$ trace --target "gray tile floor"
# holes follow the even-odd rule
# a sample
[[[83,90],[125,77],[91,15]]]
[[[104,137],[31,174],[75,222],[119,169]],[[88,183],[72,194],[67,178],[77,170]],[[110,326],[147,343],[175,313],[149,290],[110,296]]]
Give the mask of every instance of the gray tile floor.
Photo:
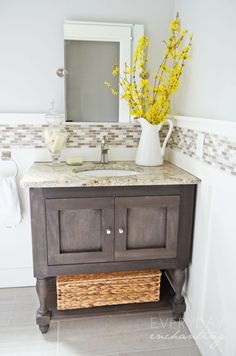
[[[200,354],[195,343],[191,337],[187,328],[184,322],[174,322],[171,318],[169,313],[165,312],[158,313],[153,312],[122,315],[109,315],[101,317],[84,317],[79,319],[56,321],[52,321],[49,332],[42,336],[35,324],[35,311],[37,307],[37,298],[34,288],[12,288],[8,289],[0,289],[0,356],[70,356],[74,355],[83,356],[95,355],[108,356],[199,356]]]

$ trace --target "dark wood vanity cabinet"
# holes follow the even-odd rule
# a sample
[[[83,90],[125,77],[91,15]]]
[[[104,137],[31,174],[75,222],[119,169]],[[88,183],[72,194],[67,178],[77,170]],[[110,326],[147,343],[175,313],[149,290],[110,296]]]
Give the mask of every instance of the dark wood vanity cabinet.
[[[185,276],[185,270],[190,261],[195,194],[196,185],[160,186],[68,188],[30,188],[34,266],[34,273],[37,280],[37,290],[40,303],[40,307],[37,313],[37,322],[42,332],[47,332],[51,315],[48,303],[48,280],[58,275],[151,269],[161,269],[165,271],[175,291],[175,296],[172,300],[173,314],[175,318],[180,318],[185,310],[184,299],[181,294]]]

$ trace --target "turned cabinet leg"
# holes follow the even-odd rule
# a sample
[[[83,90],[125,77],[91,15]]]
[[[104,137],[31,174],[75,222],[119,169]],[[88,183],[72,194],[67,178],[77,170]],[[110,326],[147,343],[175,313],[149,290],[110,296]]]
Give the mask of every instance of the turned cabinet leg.
[[[173,277],[175,286],[175,290],[176,294],[175,295],[174,300],[176,304],[180,304],[183,302],[184,298],[182,295],[182,290],[184,285],[185,279],[185,270],[177,269],[176,268],[173,272]]]
[[[37,279],[36,285],[36,289],[38,296],[40,305],[37,311],[36,318],[36,322],[39,326],[39,328],[42,333],[46,333],[48,331],[50,322],[50,312],[47,305],[48,287],[47,283],[47,279]]]
[[[174,320],[178,321],[179,319],[183,318],[183,315],[186,309],[186,306],[184,298],[182,294],[182,290],[184,285],[185,279],[185,269],[176,269],[172,270],[168,270],[168,274],[169,278],[170,278],[175,290],[175,295],[173,299],[172,300],[172,304],[173,310],[172,308],[172,313]]]

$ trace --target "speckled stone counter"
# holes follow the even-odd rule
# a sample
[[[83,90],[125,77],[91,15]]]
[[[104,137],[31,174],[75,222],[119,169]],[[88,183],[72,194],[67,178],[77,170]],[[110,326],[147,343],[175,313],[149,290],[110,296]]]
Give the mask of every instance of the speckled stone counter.
[[[84,162],[84,164],[80,166],[69,166],[63,163],[57,165],[47,162],[38,162],[34,163],[27,174],[25,174],[21,181],[21,187],[27,188],[30,187],[40,188],[55,187],[87,187],[110,186],[130,186],[163,185],[180,185],[197,184],[199,179],[169,162],[165,162],[163,166],[157,167],[145,167],[136,165],[133,161],[118,161],[114,162],[110,162],[107,164],[102,164],[98,162]],[[96,177],[92,175],[84,176],[81,172],[89,170],[124,170],[137,172],[137,175],[127,176],[122,176]]]

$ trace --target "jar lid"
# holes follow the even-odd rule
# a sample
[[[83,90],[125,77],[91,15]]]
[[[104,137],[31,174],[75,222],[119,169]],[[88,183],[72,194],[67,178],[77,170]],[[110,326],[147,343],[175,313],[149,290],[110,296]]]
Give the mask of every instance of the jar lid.
[[[64,113],[60,113],[55,110],[55,101],[54,99],[51,101],[51,105],[48,112],[45,116],[46,120],[49,125],[61,125],[64,121],[65,117]]]

